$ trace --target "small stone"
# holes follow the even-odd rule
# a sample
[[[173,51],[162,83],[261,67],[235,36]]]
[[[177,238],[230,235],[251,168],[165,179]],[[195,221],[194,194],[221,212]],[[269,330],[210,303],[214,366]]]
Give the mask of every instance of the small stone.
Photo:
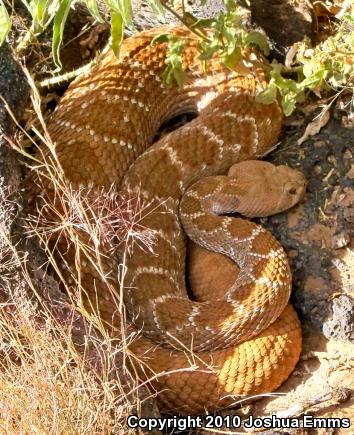
[[[317,163],[314,167],[314,172],[319,175],[319,173],[320,175],[322,171],[322,167],[318,164]]]
[[[343,232],[339,234],[332,237],[332,241],[333,247],[334,249],[338,249],[342,248],[346,246],[350,243],[350,237],[348,233],[345,233]]]
[[[336,159],[334,155],[329,155],[327,158],[328,162],[329,162],[334,166],[338,165],[337,164],[337,163]]]
[[[331,318],[324,323],[323,328],[323,332],[326,338],[332,338],[342,340],[354,340],[354,300],[346,295],[342,295],[332,301],[332,314]]]
[[[346,159],[351,160],[353,157],[352,152],[348,149],[347,148],[343,154],[343,158]]]

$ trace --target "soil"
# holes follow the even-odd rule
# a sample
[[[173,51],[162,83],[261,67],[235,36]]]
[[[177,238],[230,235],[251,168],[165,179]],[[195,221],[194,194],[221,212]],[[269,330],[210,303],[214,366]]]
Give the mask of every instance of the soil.
[[[280,397],[263,399],[248,407],[244,412],[256,415],[269,415],[273,413],[296,416],[305,413],[325,417],[347,417],[354,421],[354,316],[354,192],[353,171],[354,131],[352,127],[342,125],[343,114],[338,110],[333,110],[327,125],[317,134],[299,145],[298,141],[303,134],[306,126],[313,119],[314,113],[306,117],[299,111],[285,122],[282,141],[278,149],[268,159],[277,164],[285,164],[303,171],[308,181],[306,196],[301,203],[290,211],[263,220],[264,224],[281,242],[287,252],[293,273],[293,293],[291,299],[301,319],[304,340],[301,360],[293,374],[278,392],[286,394]],[[281,433],[309,433],[313,434],[352,433],[352,428],[337,430],[289,430]]]

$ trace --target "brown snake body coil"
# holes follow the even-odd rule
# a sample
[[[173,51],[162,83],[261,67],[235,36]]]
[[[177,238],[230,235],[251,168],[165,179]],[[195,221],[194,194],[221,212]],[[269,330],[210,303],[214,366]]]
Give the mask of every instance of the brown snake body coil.
[[[264,105],[255,102],[254,95],[264,84],[261,61],[252,53],[253,66],[241,62],[235,74],[223,67],[217,58],[213,59],[206,75],[201,72],[198,58],[196,38],[185,29],[172,30],[186,38],[183,60],[187,83],[182,87],[166,87],[161,80],[167,49],[166,44],[150,45],[153,37],[168,30],[164,28],[143,32],[125,41],[119,62],[111,53],[88,74],[78,79],[71,85],[58,106],[48,128],[65,175],[75,185],[108,187],[114,182],[124,197],[139,196],[152,210],[142,216],[140,224],[153,232],[155,239],[154,254],[145,251],[136,243],[126,260],[125,292],[124,297],[129,317],[144,334],[129,345],[129,350],[145,362],[145,373],[139,368],[140,376],[155,377],[152,386],[161,392],[158,396],[162,409],[184,413],[198,413],[229,405],[241,396],[273,391],[288,377],[297,362],[301,348],[301,329],[296,313],[288,303],[291,286],[291,276],[285,253],[277,241],[267,232],[252,222],[218,215],[237,211],[249,216],[262,216],[286,209],[299,199],[298,192],[282,204],[272,192],[271,183],[282,185],[282,178],[290,176],[289,186],[303,186],[303,177],[286,167],[273,174],[273,165],[261,162],[242,163],[232,169],[229,177],[225,175],[230,167],[238,162],[263,156],[276,143],[281,127],[282,115],[278,104]],[[191,269],[191,281],[196,281],[195,302],[187,297],[185,278],[185,237],[180,224],[180,218],[188,234],[199,244],[229,257],[239,266],[224,294],[206,294],[208,270],[200,272],[197,266]],[[113,325],[118,305],[112,296],[107,294],[91,267],[83,265],[82,274],[89,299],[96,302],[94,287],[98,293],[97,302],[102,318]],[[146,151],[162,122],[177,114],[193,110],[200,115],[189,123],[164,137]],[[253,192],[253,170],[261,175],[269,198],[256,202],[259,186]],[[205,281],[198,294],[198,281]]]

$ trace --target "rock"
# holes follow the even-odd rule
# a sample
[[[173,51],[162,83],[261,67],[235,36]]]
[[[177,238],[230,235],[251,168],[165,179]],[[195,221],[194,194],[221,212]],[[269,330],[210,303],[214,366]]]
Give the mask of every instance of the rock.
[[[246,8],[250,10],[251,15],[250,19],[252,24],[260,27],[268,37],[273,47],[271,55],[277,58],[278,60],[283,61],[288,48],[296,42],[300,41],[306,36],[312,39],[313,35],[313,15],[311,6],[307,0],[253,0],[248,7],[246,2],[242,2]]]
[[[17,62],[13,59],[10,47],[5,43],[0,48],[0,95],[2,98],[0,100],[0,185],[1,193],[6,193],[7,198],[11,198],[14,203],[19,203],[19,186],[21,178],[21,170],[18,155],[14,150],[10,148],[7,138],[9,138],[13,135],[15,128],[15,124],[6,106],[9,108],[16,119],[20,120],[27,102],[29,94],[29,88],[23,72]],[[15,208],[12,212],[16,213]]]
[[[354,300],[350,297],[346,295],[341,295],[333,300],[332,307],[332,314],[331,318],[324,323],[323,327],[323,331],[324,335],[328,338],[332,338],[342,340],[354,340]]]
[[[7,103],[16,118],[20,119],[25,107],[29,93],[29,88],[23,72],[17,62],[13,59],[10,47],[5,43],[0,48],[0,57],[1,61],[0,66],[0,94]],[[6,108],[3,100],[0,100],[0,131],[1,135],[10,135],[14,129],[14,124],[10,115]],[[1,147],[5,144],[4,137],[0,135]]]

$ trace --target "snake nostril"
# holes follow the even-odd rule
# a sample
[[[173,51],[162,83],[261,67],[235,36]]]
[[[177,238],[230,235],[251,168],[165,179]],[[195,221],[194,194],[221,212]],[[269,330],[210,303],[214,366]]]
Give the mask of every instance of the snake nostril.
[[[297,189],[294,187],[292,188],[290,188],[288,192],[289,194],[294,195],[297,193]]]

